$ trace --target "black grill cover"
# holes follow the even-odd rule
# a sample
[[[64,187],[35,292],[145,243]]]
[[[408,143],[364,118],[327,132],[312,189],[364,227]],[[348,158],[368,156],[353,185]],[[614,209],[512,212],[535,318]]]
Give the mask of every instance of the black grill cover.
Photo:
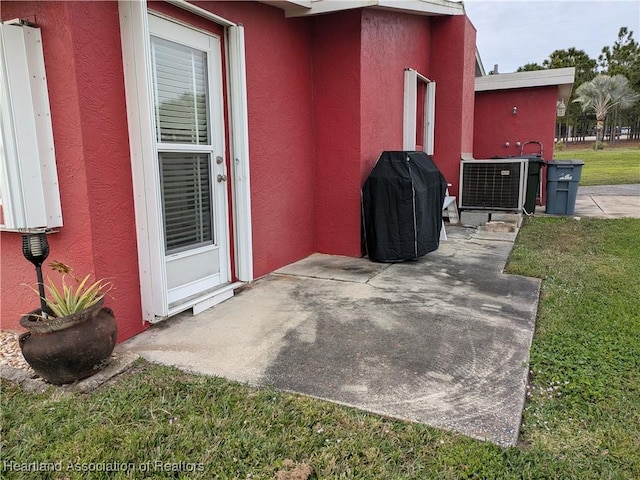
[[[430,157],[423,152],[385,151],[381,155],[364,185],[362,191],[363,239],[366,253],[371,260],[378,262],[397,262],[416,259],[438,248],[442,223],[442,207],[447,186],[446,181]]]

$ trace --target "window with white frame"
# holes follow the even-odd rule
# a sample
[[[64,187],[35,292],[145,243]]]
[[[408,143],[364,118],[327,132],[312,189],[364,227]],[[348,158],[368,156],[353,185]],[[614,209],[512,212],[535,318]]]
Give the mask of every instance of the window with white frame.
[[[0,24],[0,127],[1,132],[0,147],[0,230],[17,230],[51,228],[62,226],[62,219],[51,120],[40,29],[35,28],[20,19]]]
[[[407,68],[404,72],[404,95],[403,118],[403,150],[410,151],[418,149],[430,155],[434,153],[435,92],[436,83],[430,80],[413,69]]]

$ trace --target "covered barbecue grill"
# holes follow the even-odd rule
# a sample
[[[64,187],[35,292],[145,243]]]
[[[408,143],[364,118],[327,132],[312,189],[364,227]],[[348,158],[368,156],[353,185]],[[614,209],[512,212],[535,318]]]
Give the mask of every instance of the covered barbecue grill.
[[[373,262],[399,262],[407,260],[414,260],[438,248],[442,223],[442,207],[447,185],[445,180],[429,155],[422,152],[394,151],[384,151],[363,186],[362,193],[363,240],[366,253]]]

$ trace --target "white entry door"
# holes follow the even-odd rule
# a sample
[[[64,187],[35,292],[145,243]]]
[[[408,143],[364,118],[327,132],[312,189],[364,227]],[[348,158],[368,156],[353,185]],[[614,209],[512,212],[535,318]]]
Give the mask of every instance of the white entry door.
[[[208,296],[230,281],[229,220],[227,194],[227,175],[225,158],[222,68],[220,38],[149,13],[150,59],[155,137],[155,155],[158,189],[156,214],[159,227],[158,249],[164,257],[163,301],[161,305],[156,304],[156,315],[162,317],[187,309]]]

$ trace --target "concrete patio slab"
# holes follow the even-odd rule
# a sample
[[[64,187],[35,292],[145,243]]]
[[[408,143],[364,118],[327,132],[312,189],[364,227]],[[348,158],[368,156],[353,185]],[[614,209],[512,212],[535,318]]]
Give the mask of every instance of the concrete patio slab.
[[[155,326],[121,345],[117,348],[137,353],[151,361],[172,365],[194,372],[217,375],[258,386],[268,386],[314,396],[391,417],[421,422],[503,445],[516,444],[526,389],[528,355],[534,328],[540,282],[536,279],[505,275],[501,272],[511,249],[513,235],[485,234],[474,229],[448,228],[449,241],[442,242],[439,249],[414,262],[395,264],[377,264],[361,259],[316,254],[256,281],[231,299],[197,316],[185,314]]]

